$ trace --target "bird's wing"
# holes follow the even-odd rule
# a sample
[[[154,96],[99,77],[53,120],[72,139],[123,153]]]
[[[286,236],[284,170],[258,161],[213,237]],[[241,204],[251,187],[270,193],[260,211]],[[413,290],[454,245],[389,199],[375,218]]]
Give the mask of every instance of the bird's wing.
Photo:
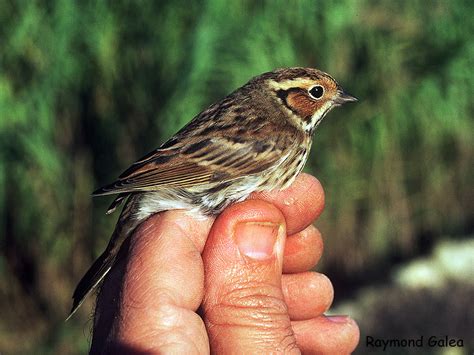
[[[158,149],[135,163],[128,169],[114,182],[95,191],[93,195],[104,195],[121,193],[158,190],[164,187],[175,187],[184,188],[209,183],[232,180],[247,175],[257,174],[279,163],[282,159],[285,146],[281,141],[269,138],[264,141],[256,141],[252,136],[246,139],[239,137],[214,137],[194,141],[177,148]]]

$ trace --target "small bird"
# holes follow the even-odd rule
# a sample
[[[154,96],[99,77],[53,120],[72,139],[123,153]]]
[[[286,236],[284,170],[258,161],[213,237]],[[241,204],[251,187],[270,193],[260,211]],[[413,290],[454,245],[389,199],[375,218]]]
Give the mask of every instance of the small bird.
[[[317,69],[296,67],[279,69],[259,75],[240,88],[194,117],[188,124],[162,145],[133,164],[112,183],[94,191],[93,196],[118,194],[106,213],[111,214],[122,202],[126,201],[111,238],[105,250],[81,279],[73,295],[73,305],[68,320],[85,299],[98,285],[114,265],[119,250],[123,243],[144,220],[157,212],[174,209],[186,209],[202,215],[217,215],[230,204],[244,200],[253,192],[288,188],[304,167],[310,150],[314,131],[324,117],[333,107],[358,100],[345,92],[331,76]]]

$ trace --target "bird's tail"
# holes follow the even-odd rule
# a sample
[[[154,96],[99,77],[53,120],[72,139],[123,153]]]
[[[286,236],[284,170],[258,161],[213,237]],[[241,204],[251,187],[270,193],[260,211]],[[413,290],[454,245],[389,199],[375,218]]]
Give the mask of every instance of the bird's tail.
[[[119,251],[123,243],[137,226],[141,221],[132,217],[132,213],[136,200],[133,196],[127,202],[123,209],[116,226],[113,234],[106,249],[93,264],[82,278],[76,288],[73,295],[73,305],[69,315],[66,320],[70,319],[84,301],[87,296],[93,291],[94,291],[110,270],[115,263]]]
[[[100,256],[93,264],[82,278],[78,284],[74,292],[73,297],[73,305],[69,315],[66,320],[70,319],[91,292],[94,291],[99,284],[110,270],[115,261],[116,253],[112,254],[109,250],[105,250]]]

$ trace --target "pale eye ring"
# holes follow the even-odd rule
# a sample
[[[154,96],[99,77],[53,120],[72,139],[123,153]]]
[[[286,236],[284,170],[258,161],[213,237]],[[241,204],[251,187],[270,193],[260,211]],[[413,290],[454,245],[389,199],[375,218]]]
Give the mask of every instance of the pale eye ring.
[[[316,86],[311,87],[308,91],[311,97],[318,100],[319,99],[323,96],[324,92],[324,90],[323,86],[319,85],[314,85]]]

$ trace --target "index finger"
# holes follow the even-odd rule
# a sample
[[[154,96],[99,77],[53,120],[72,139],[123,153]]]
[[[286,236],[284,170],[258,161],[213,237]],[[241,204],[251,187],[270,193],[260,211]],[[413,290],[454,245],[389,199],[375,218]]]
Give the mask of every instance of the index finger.
[[[324,206],[324,191],[319,181],[314,176],[304,173],[298,176],[290,187],[284,190],[279,191],[277,190],[273,191],[256,193],[252,194],[250,198],[263,200],[271,203],[277,207],[285,216],[288,236],[302,231],[314,221],[322,213]]]

